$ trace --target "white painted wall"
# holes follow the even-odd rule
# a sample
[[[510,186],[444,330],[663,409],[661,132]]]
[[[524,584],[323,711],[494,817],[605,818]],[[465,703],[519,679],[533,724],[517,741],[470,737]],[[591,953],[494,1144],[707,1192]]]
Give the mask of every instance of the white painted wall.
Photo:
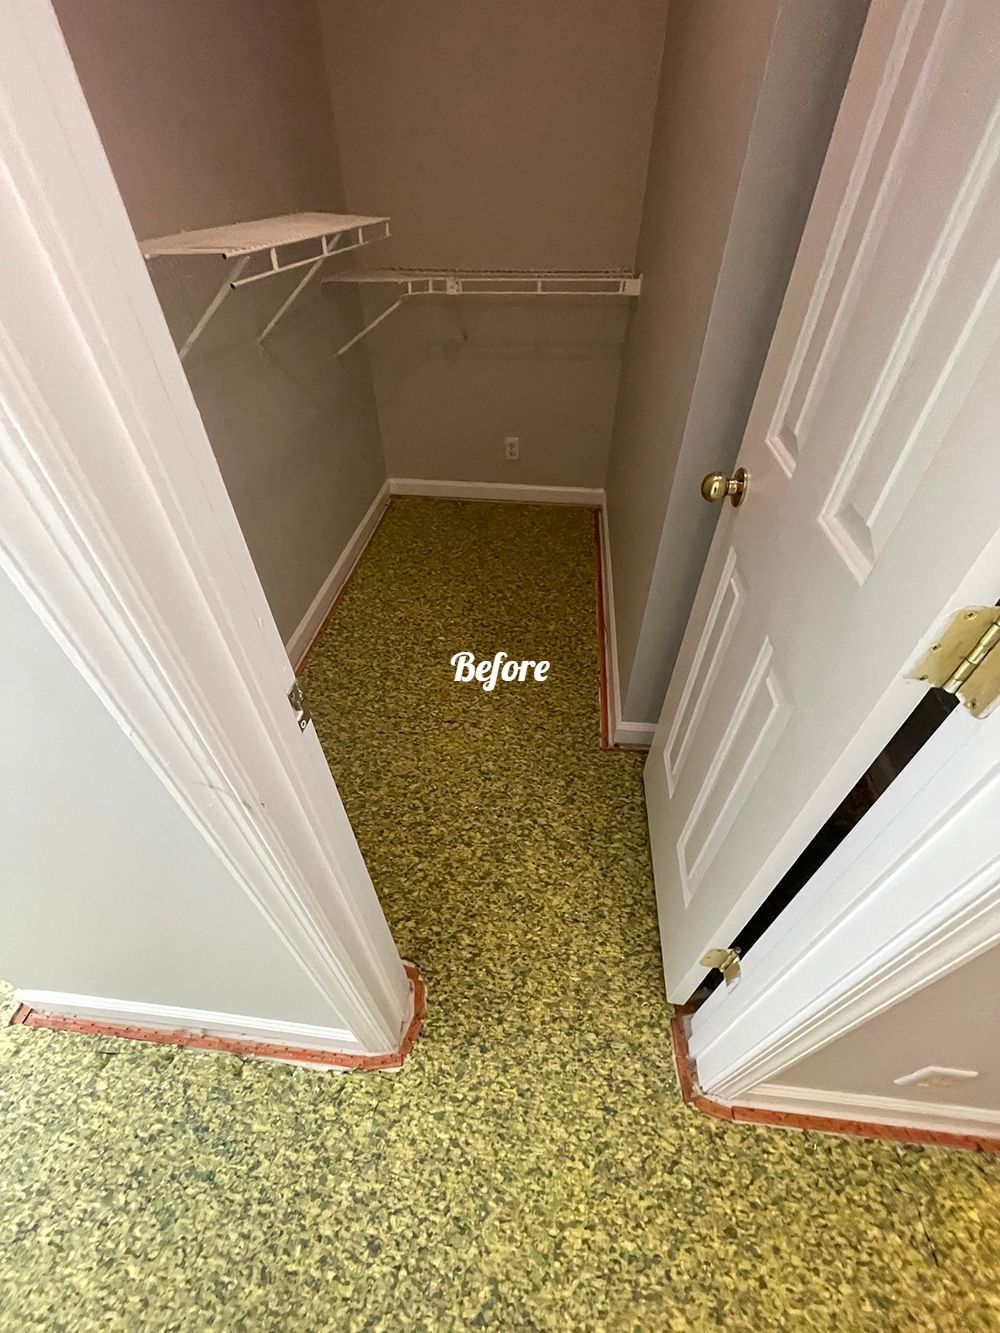
[[[100,3],[54,0],[60,23],[136,234],[141,238],[300,210],[342,210],[344,202],[315,5],[308,0],[104,0]],[[360,326],[358,298],[352,288],[309,288],[261,349],[254,340],[301,275],[301,271],[233,293],[183,363],[282,639],[288,642],[386,478],[366,350],[362,349],[348,362],[335,360],[336,349]],[[221,283],[227,261],[211,258],[162,258],[149,266],[175,342],[182,342]]]
[[[21,989],[56,991],[285,1020],[336,1028],[345,1026],[132,745],[5,574],[0,571],[0,975]]]
[[[346,199],[352,210],[390,214],[394,239],[364,257],[375,266],[630,268],[635,256],[667,0],[508,0],[491,4],[444,0],[319,0]],[[390,476],[589,487],[603,486],[628,306],[620,302],[483,300],[414,301],[391,316],[368,341]],[[503,438],[520,435],[520,462],[504,462]],[[365,297],[370,316],[390,302],[377,292]]]
[[[622,718],[635,724],[656,722],[719,512],[700,499],[698,485],[707,470],[728,470],[735,459],[864,18],[868,0],[755,0],[672,0],[669,16],[638,257],[645,281],[626,344],[606,484]]]

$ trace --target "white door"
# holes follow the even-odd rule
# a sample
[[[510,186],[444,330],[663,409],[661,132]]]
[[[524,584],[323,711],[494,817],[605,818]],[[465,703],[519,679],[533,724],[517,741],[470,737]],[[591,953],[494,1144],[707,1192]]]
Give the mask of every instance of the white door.
[[[706,973],[699,961],[708,949],[727,946],[920,698],[903,675],[945,613],[964,603],[1000,599],[1000,562],[985,552],[1000,522],[1000,169],[1000,9],[995,0],[874,0],[738,459],[751,478],[743,505],[724,505],[647,764],[645,778],[667,992],[672,1001],[684,1001]]]

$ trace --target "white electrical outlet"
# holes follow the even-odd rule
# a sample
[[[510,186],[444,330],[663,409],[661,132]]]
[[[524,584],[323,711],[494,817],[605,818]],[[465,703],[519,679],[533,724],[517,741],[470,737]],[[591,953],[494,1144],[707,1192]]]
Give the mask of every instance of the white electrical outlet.
[[[515,436],[506,436],[504,442],[505,459],[508,461],[517,461],[519,458],[519,437]]]

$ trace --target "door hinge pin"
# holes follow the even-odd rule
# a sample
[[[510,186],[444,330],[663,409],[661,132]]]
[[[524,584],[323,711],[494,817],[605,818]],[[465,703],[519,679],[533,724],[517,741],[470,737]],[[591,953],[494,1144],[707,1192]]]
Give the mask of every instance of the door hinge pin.
[[[1000,640],[1000,623],[995,622],[988,628],[955,669],[950,678],[940,687],[950,693],[957,693],[959,689],[983,661]]]
[[[300,681],[296,680],[290,689],[287,696],[297,720],[300,730],[304,731],[311,721],[311,716]]]
[[[734,986],[741,976],[740,953],[738,948],[731,947],[727,949],[719,948],[709,950],[700,960],[701,966],[720,971],[727,987]]]
[[[978,606],[961,609],[910,674],[909,678],[934,686],[959,697],[974,716],[985,717],[1000,697],[1000,652],[994,652],[1000,642],[1000,609],[996,606]]]

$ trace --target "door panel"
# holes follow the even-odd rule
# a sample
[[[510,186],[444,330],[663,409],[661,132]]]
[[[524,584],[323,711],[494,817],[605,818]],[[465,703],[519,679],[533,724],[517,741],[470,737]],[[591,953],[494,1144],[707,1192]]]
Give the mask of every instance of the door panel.
[[[1000,375],[1000,238],[1000,10],[992,0],[885,0],[872,6],[740,453],[751,487],[740,509],[724,506],[646,768],[647,797],[668,995],[684,1001],[704,975],[698,961],[707,949],[728,944],[917,701],[903,674],[996,531],[998,509],[989,478],[1000,455],[1000,416],[988,394],[969,395],[982,377]]]
[[[788,703],[779,683],[773,664],[774,652],[770,640],[765,639],[739,699],[728,721],[721,739],[713,748],[713,754],[687,820],[678,840],[678,853],[682,890],[686,902],[690,902],[730,830],[776,743],[788,716]]]
[[[673,795],[692,741],[696,733],[722,663],[726,656],[745,601],[746,589],[739,570],[735,551],[730,548],[724,564],[719,584],[700,634],[692,668],[687,677],[664,744],[664,761],[669,792]]]

